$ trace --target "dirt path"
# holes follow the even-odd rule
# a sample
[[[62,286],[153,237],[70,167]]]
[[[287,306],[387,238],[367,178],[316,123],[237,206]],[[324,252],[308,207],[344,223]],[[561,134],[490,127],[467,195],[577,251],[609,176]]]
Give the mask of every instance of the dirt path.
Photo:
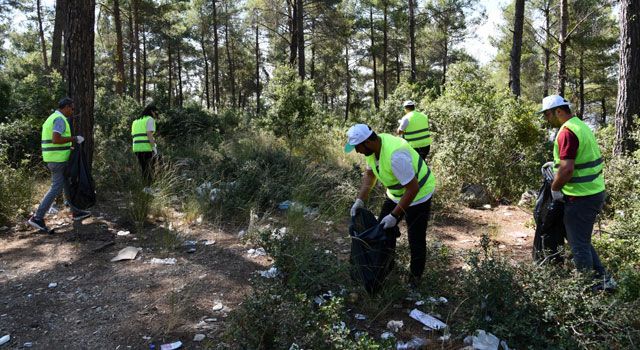
[[[237,306],[250,291],[249,279],[259,270],[265,270],[271,263],[268,257],[252,257],[247,254],[249,247],[240,242],[236,232],[228,232],[208,224],[192,225],[170,224],[159,220],[145,228],[143,234],[117,235],[118,231],[132,231],[119,215],[109,213],[112,208],[96,207],[93,216],[80,224],[72,222],[65,211],[47,219],[48,223],[59,227],[53,235],[37,234],[21,224],[0,233],[0,335],[11,334],[11,341],[6,348],[21,349],[28,343],[35,349],[146,349],[151,341],[158,344],[181,340],[187,349],[213,349],[220,341],[228,313]],[[533,230],[524,226],[532,216],[516,207],[505,206],[487,210],[464,209],[454,214],[437,216],[429,229],[429,238],[440,240],[462,256],[467,250],[476,246],[483,232],[488,232],[513,259],[521,260],[529,257]],[[128,246],[143,248],[134,261],[110,262],[119,250]],[[184,239],[197,241],[195,253],[189,253],[178,242]],[[150,264],[152,258],[175,258],[175,264]],[[206,340],[193,342],[194,334],[205,334]],[[349,240],[342,240],[344,251],[349,249]]]

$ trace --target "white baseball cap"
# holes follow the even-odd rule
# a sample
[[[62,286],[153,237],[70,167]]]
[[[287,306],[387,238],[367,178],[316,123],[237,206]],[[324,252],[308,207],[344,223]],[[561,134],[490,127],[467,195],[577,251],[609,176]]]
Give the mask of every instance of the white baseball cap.
[[[415,106],[415,102],[411,100],[407,100],[403,102],[403,108],[406,107],[411,106]]]
[[[364,124],[354,124],[347,132],[347,136],[348,140],[345,145],[344,148],[345,153],[349,153],[359,144],[363,142],[369,138],[373,132],[373,131],[368,125]]]
[[[561,96],[559,95],[551,95],[544,97],[542,101],[542,109],[537,113],[542,113],[548,110],[561,106],[570,106],[569,102]]]

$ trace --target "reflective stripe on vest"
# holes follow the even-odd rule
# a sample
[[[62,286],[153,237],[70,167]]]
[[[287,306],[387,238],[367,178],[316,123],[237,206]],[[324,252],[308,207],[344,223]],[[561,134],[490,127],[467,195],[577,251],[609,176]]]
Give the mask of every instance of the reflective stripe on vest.
[[[71,137],[71,129],[66,117],[59,112],[55,112],[50,115],[42,125],[41,140],[41,148],[43,161],[47,163],[54,162],[64,162],[68,161],[70,156],[72,143],[70,142],[59,144],[54,144],[52,139],[53,137],[53,128],[55,119],[59,117],[63,118],[65,125],[65,130],[61,136],[64,137]]]
[[[409,122],[404,133],[402,137],[409,142],[410,145],[414,148],[418,148],[425,147],[431,144],[432,142],[431,134],[429,130],[429,124],[428,117],[422,113],[415,111],[411,111],[409,118]]]
[[[387,189],[386,193],[389,198],[399,201],[406,190],[399,182],[393,173],[391,165],[391,156],[395,151],[403,149],[408,151],[411,156],[414,171],[418,180],[419,189],[417,194],[413,201],[417,201],[434,191],[436,182],[435,177],[424,161],[412,147],[403,139],[389,134],[379,134],[381,141],[381,148],[380,153],[379,166],[376,165],[375,153],[365,158],[367,162],[372,169],[374,174]]]
[[[554,159],[555,167],[558,168],[560,163],[558,137],[563,129],[567,128],[575,134],[579,142],[572,178],[563,186],[562,191],[564,194],[572,196],[586,196],[596,194],[605,190],[603,171],[603,161],[598,144],[592,131],[583,121],[576,117],[573,117],[562,125],[554,142]]]
[[[147,134],[147,130],[146,126],[150,116],[144,116],[140,118],[133,121],[131,131],[131,135],[133,139],[132,146],[134,152],[152,152],[152,147],[149,138]],[[154,122],[154,128],[155,126],[155,120]]]

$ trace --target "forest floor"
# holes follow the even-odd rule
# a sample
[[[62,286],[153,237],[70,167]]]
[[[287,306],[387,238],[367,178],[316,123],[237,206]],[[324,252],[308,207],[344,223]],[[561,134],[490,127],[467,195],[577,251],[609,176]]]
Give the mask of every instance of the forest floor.
[[[0,228],[0,335],[11,334],[10,342],[0,348],[71,349],[148,349],[148,343],[162,344],[180,340],[186,349],[214,349],[221,342],[228,314],[251,292],[249,279],[256,276],[256,271],[267,270],[272,263],[270,257],[249,255],[248,250],[254,247],[238,238],[238,232],[244,228],[227,228],[206,223],[186,223],[182,214],[176,212],[172,217],[151,219],[139,234],[126,219],[123,203],[112,201],[92,208],[93,216],[79,223],[72,221],[67,210],[46,217],[48,225],[57,229],[54,234],[40,234],[23,224]],[[531,214],[516,206],[501,206],[490,209],[480,210],[463,208],[453,213],[435,215],[428,230],[428,240],[436,240],[450,247],[455,257],[455,264],[462,266],[465,252],[477,247],[483,233],[487,233],[510,259],[521,261],[529,259],[533,235]],[[346,258],[350,248],[346,217],[343,223],[331,224],[327,230],[340,256]],[[111,262],[121,249],[129,246],[142,248],[135,259]],[[190,253],[176,241],[176,233],[183,239],[196,241],[195,252]],[[174,264],[153,263],[159,259],[174,258]],[[405,325],[417,322],[402,314]],[[194,341],[195,334],[204,334],[205,340]],[[403,224],[401,241],[407,238]],[[420,325],[405,328],[421,330]]]

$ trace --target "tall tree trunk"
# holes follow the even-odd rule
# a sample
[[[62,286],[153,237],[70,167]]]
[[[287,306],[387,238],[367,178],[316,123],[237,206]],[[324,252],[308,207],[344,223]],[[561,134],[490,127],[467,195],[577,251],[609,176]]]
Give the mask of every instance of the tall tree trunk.
[[[207,53],[205,43],[205,29],[203,28],[201,32],[200,41],[204,64],[205,65],[204,70],[204,84],[205,92],[206,108],[209,109],[210,107],[210,103],[209,80],[209,66]]]
[[[52,69],[60,71],[61,69],[62,38],[65,25],[65,20],[67,8],[66,7],[66,0],[57,0],[55,8],[55,17],[53,34],[52,39],[51,66]]]
[[[402,67],[401,65],[400,54],[400,44],[399,46],[396,40],[396,53],[395,57],[396,61],[396,86],[400,84],[400,75]]]
[[[297,56],[298,51],[297,46],[298,42],[297,37],[297,31],[296,27],[297,23],[297,15],[296,4],[291,2],[296,0],[287,0],[288,22],[288,27],[291,38],[289,44],[289,63],[292,67],[295,64]]]
[[[600,120],[600,125],[603,127],[605,127],[607,122],[607,113],[606,100],[604,96],[601,99],[601,106],[602,114]]]
[[[614,155],[620,155],[637,150],[637,145],[630,136],[633,126],[634,119],[637,119],[640,115],[640,5],[637,0],[622,0],[620,3],[620,51],[618,88],[617,105],[615,115],[615,123],[616,133],[614,149]]]
[[[168,54],[167,52],[168,58],[168,105],[170,109],[172,107],[173,87],[173,71],[172,50],[171,39],[169,39],[168,48]]]
[[[513,94],[517,98],[521,95],[520,82],[521,52],[524,20],[525,0],[515,0],[515,7],[514,26],[512,47],[510,57],[510,78],[509,85]]]
[[[410,76],[410,80],[412,83],[416,82],[417,78],[416,54],[415,49],[415,0],[409,0],[409,29],[410,51],[410,68],[411,72]]]
[[[373,8],[373,4],[370,7],[370,31],[371,49],[370,49],[373,62],[373,71],[374,93],[374,105],[377,111],[380,107],[379,95],[378,88],[377,75],[376,58],[376,54],[374,36]]]
[[[345,57],[346,79],[346,92],[345,115],[345,122],[348,121],[349,115],[350,106],[351,92],[351,78],[349,64],[349,44],[348,39],[347,39],[345,47]]]
[[[579,108],[578,115],[579,119],[584,119],[585,107],[585,83],[584,85],[585,78],[585,71],[583,53],[580,53],[579,58],[579,75],[578,73],[579,79]]]
[[[235,67],[231,52],[233,43],[229,37],[229,19],[230,15],[227,8],[225,19],[225,43],[227,59],[229,72],[229,76],[230,90],[232,106],[235,108],[237,105],[236,101],[235,72]]]
[[[134,30],[134,16],[133,5],[130,1],[128,10],[129,18],[129,30],[128,34],[129,48],[129,66],[128,89],[128,95],[133,98],[134,96],[134,67],[135,63],[134,58],[135,49]]]
[[[122,96],[124,92],[125,77],[124,56],[123,42],[122,31],[122,25],[121,21],[120,12],[119,0],[113,0],[113,8],[114,22],[116,30],[116,52],[115,56],[117,76],[116,81],[116,94]]]
[[[181,47],[181,43],[179,42],[176,48],[176,52],[177,56],[176,58],[177,70],[177,76],[178,80],[177,84],[178,92],[178,106],[183,107],[184,100],[183,96],[182,73],[182,64]]]
[[[388,77],[387,73],[388,69],[388,48],[389,50],[388,43],[388,4],[386,0],[385,0],[383,6],[383,67],[383,99],[386,101],[388,97]]]
[[[259,72],[260,68],[260,59],[259,36],[259,27],[256,19],[255,26],[255,57],[256,63],[255,70],[256,92],[256,115],[260,115],[260,76]],[[255,12],[254,17],[255,19]]]
[[[135,28],[134,32],[135,52],[136,57],[135,60],[136,69],[135,82],[135,97],[137,102],[141,104],[141,63],[140,42],[139,38],[140,26],[140,17],[139,0],[133,0],[134,6],[134,14]]]
[[[551,57],[550,42],[551,19],[550,12],[550,1],[546,1],[543,11],[545,19],[545,31],[546,35],[545,42],[545,47],[543,48],[544,54],[544,64],[543,87],[543,97],[549,96],[550,84],[551,86],[550,61]]]
[[[46,43],[44,35],[44,31],[43,27],[41,9],[41,2],[42,1],[38,0],[36,2],[36,8],[38,23],[39,32],[39,36],[41,44],[41,48],[43,59],[43,66],[46,71],[48,71],[48,63]]]
[[[442,64],[443,69],[441,83],[441,89],[443,93],[445,89],[446,78],[448,66],[448,62],[449,44],[448,37],[445,36],[444,41]]]
[[[65,30],[65,53],[68,76],[68,95],[74,99],[75,114],[74,130],[76,134],[82,135],[85,139],[83,147],[90,168],[92,164],[94,144],[93,134],[94,116],[94,36],[95,10],[95,0],[69,0]]]
[[[566,53],[567,43],[568,13],[568,0],[560,0],[560,28],[559,37],[558,58],[558,62],[557,93],[562,96],[564,96],[567,76],[566,75]]]
[[[148,69],[147,52],[146,45],[147,47],[146,36],[146,32],[144,24],[142,26],[142,36],[143,40],[142,45],[142,56],[143,64],[142,73],[142,102],[146,104],[147,90],[147,73]]]
[[[298,74],[300,79],[305,80],[305,50],[304,27],[304,11],[303,0],[296,0],[296,23],[297,35],[298,57]]]
[[[219,73],[219,52],[218,48],[219,46],[218,27],[217,0],[213,0],[212,3],[213,17],[213,21],[214,47],[214,74],[213,78],[214,86],[214,96],[215,102],[214,109],[217,111],[220,106],[221,94],[220,90]]]

